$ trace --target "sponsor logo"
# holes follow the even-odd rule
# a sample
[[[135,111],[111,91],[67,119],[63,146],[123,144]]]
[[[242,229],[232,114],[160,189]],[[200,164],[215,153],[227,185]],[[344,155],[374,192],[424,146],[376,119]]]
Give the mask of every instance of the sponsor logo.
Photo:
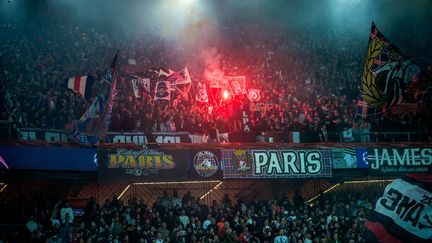
[[[219,163],[218,159],[216,155],[209,151],[199,151],[194,157],[194,161],[193,159],[195,171],[201,176],[204,177],[209,177],[213,175],[217,172]]]
[[[233,154],[233,162],[234,160],[233,167],[235,168],[236,172],[240,173],[240,175],[245,176],[248,172],[252,170],[252,167],[251,162],[249,157],[250,157],[247,152],[247,150],[235,150]]]

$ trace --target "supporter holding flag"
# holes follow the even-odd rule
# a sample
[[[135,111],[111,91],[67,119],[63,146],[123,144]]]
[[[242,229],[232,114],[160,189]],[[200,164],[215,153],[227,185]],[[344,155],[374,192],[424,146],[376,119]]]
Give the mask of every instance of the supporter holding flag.
[[[87,102],[91,101],[92,90],[94,82],[94,77],[90,75],[88,76],[78,76],[69,78],[67,87],[72,90],[79,95],[84,98]]]
[[[118,50],[109,67],[106,71],[104,77],[105,81],[111,84],[110,88],[108,93],[105,91],[98,95],[96,99],[83,116],[80,120],[81,126],[85,128],[85,130],[88,134],[97,136],[100,140],[104,140],[109,127],[110,119],[116,93],[117,77],[117,64]]]

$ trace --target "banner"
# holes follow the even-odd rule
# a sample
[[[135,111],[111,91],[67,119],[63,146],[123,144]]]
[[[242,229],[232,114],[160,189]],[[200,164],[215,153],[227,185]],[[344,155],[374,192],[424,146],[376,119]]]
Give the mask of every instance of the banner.
[[[190,176],[189,178],[192,180],[204,180],[202,179],[211,180],[222,179],[221,160],[222,156],[221,155],[221,151],[218,149],[201,148],[203,149],[193,149],[189,150]]]
[[[245,132],[251,132],[251,127],[252,129],[250,118],[250,114],[248,110],[243,110],[242,113],[242,131]]]
[[[288,148],[284,149],[222,149],[223,178],[250,178],[254,179],[271,178],[300,178],[323,177],[332,177],[331,153],[330,149],[293,149]]]
[[[432,148],[376,148],[367,150],[368,154],[369,173],[372,175],[399,175],[407,173],[432,173]]]
[[[229,84],[227,79],[223,78],[220,79],[214,78],[210,79],[209,80],[209,87],[212,88],[224,88],[228,86],[228,84]]]
[[[167,77],[167,81],[169,81],[170,82],[172,86],[179,85],[187,84],[191,84],[191,78],[188,70],[186,66],[184,69],[178,72],[170,72]]]
[[[96,171],[95,157],[96,155],[96,149],[90,148],[70,148],[48,147],[42,147],[12,146],[0,146],[0,169],[8,169],[12,170],[16,169],[35,170],[46,170],[75,171]]]
[[[106,149],[102,148],[97,150],[98,174],[98,178],[102,180],[107,180],[124,179],[132,181],[164,181],[187,180],[188,176],[188,164],[187,159],[188,155],[187,150],[163,149],[156,149],[144,148],[140,150],[124,149]]]
[[[166,81],[158,81],[156,84],[154,99],[155,100],[165,100],[169,101],[171,99],[170,90],[170,82]]]
[[[116,143],[132,143],[136,144],[141,145],[148,143],[147,137],[142,133],[108,133],[109,142]],[[152,134],[156,137],[156,142],[161,144],[166,143],[191,143],[191,135],[186,132],[156,132]]]
[[[143,92],[147,93],[151,93],[150,84],[150,79],[148,78],[140,78],[136,76],[132,76],[135,77],[131,79],[131,82],[134,95],[136,98],[140,98],[142,96]]]
[[[248,89],[247,94],[248,99],[253,102],[257,102],[261,99],[260,90],[256,89]]]
[[[64,130],[44,130],[27,128],[19,129],[20,140],[29,141],[46,141],[50,143],[61,142],[71,142],[77,140],[73,138],[73,134]],[[157,143],[196,143],[193,141],[207,141],[207,135],[193,135],[187,132],[155,132],[154,135]],[[113,132],[109,132],[107,135],[107,142],[116,143],[132,143],[140,145],[148,143],[146,136],[140,132],[129,133]],[[97,137],[91,135],[81,134],[79,136],[79,141],[84,144],[94,144],[98,141]]]
[[[382,197],[378,199],[374,211],[365,224],[366,232],[366,238],[368,242],[376,241],[383,242],[432,242],[432,193],[418,183],[414,183],[401,179],[397,179],[386,187]]]
[[[226,76],[223,78],[227,79],[230,86],[234,95],[246,94],[246,80],[245,76]]]
[[[197,88],[196,97],[196,101],[204,103],[208,103],[209,101],[208,93],[207,92],[206,85],[199,82],[198,81]]]

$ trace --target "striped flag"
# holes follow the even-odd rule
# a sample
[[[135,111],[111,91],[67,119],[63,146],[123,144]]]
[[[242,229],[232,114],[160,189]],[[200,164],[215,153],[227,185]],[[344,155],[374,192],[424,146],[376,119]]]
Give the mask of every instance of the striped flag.
[[[92,88],[93,86],[94,80],[93,76],[76,76],[78,77],[73,77],[69,78],[67,87],[75,92],[85,99],[85,100],[90,101],[91,99]]]

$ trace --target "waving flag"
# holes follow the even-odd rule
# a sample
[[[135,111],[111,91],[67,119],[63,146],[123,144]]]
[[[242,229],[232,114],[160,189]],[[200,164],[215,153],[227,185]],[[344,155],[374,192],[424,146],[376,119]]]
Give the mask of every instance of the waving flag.
[[[169,68],[168,72],[161,68],[159,71],[158,76],[159,79],[166,80],[171,74],[176,73],[174,72],[170,69]]]
[[[167,80],[171,82],[172,85],[176,85],[189,84],[191,83],[191,80],[189,72],[186,66],[184,69],[178,72],[174,72],[169,75],[167,79]]]
[[[110,66],[105,74],[105,80],[111,84],[111,86],[108,94],[106,96],[106,91],[99,95],[96,99],[96,103],[92,104],[83,116],[81,120],[87,117],[92,119],[90,124],[86,124],[87,133],[97,136],[100,140],[105,140],[107,132],[109,127],[114,100],[117,93],[117,66],[118,50],[112,61]]]
[[[171,98],[170,91],[170,82],[166,81],[158,81],[156,84],[154,99],[155,100],[168,100],[168,102]]]
[[[76,76],[78,77],[73,77],[69,78],[68,83],[68,88],[73,90],[74,92],[78,94],[86,100],[89,101],[91,100],[91,94],[93,86],[94,81],[93,76]]]
[[[131,83],[134,95],[136,98],[140,98],[142,93],[144,92],[148,94],[152,93],[151,92],[150,83],[150,79],[148,78],[142,78],[137,75],[133,74],[130,74],[131,78],[132,76]]]
[[[247,93],[247,96],[250,101],[257,102],[261,99],[260,92],[260,90],[256,89],[249,89]]]
[[[207,92],[206,85],[199,82],[197,86],[196,101],[204,103],[208,103],[209,101],[208,93]]]
[[[109,67],[105,72],[104,76],[104,80],[111,84],[112,84],[116,77],[117,60],[117,54],[116,54]]]
[[[227,80],[231,88],[234,95],[247,94],[246,91],[246,80],[245,76],[225,76],[224,78]]]
[[[385,110],[393,106],[401,104],[403,102],[417,102],[419,94],[423,94],[432,86],[432,75],[424,75],[422,68],[407,56],[400,51],[396,46],[389,42],[377,28],[373,22],[372,25],[368,48],[364,63],[361,87],[361,97],[370,107],[380,108]]]
[[[102,113],[104,109],[106,102],[107,94],[102,93],[95,97],[95,98],[91,105],[90,105],[86,111],[82,116],[79,121],[79,125],[78,126],[82,132],[88,133],[92,134],[96,124],[97,124],[97,120],[99,120]]]
[[[386,187],[382,197],[377,200],[375,209],[370,218],[366,221],[365,226],[366,230],[365,235],[367,242],[380,242],[384,243],[405,242],[432,242],[432,206],[430,201],[432,197],[431,187],[432,175],[417,175],[411,174],[402,179],[396,179]]]

